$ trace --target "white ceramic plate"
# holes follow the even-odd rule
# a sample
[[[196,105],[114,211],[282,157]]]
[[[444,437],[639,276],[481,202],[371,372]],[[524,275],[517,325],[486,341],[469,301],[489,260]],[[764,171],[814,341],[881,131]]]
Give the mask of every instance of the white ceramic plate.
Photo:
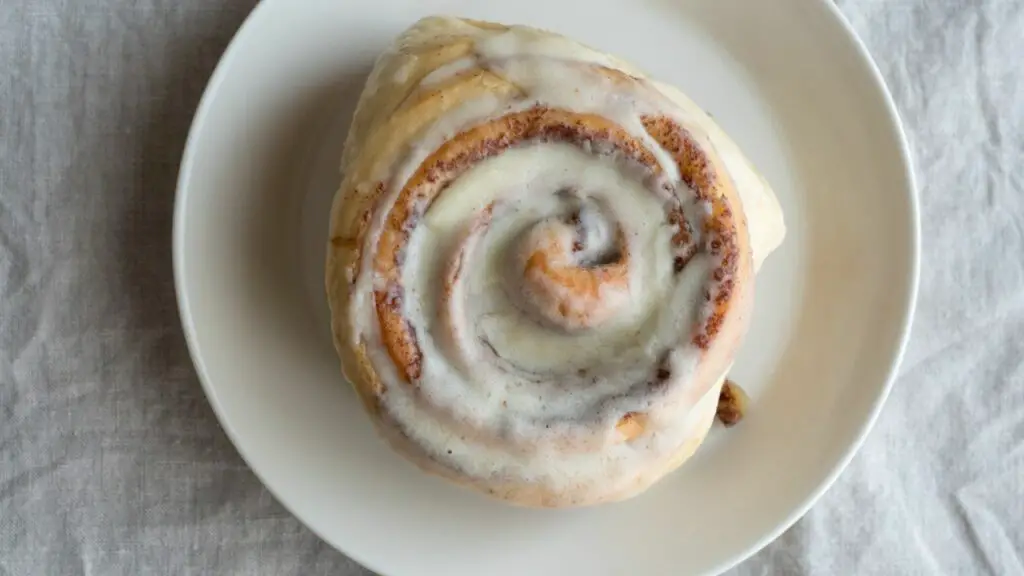
[[[326,541],[384,575],[702,574],[722,571],[769,542],[807,510],[849,460],[881,408],[907,335],[916,290],[918,243],[917,208],[908,154],[894,107],[871,60],[831,3],[823,0],[590,0],[585,4],[540,0],[512,0],[490,3],[468,0],[264,0],[241,29],[212,78],[193,125],[178,185],[174,241],[177,291],[189,346],[212,405],[241,454],[282,503]],[[380,443],[341,374],[331,344],[322,281],[328,207],[339,180],[337,165],[353,105],[375,56],[398,32],[422,15],[439,12],[548,27],[633,61],[655,76],[679,85],[714,115],[773,183],[786,212],[789,236],[760,274],[753,327],[732,374],[754,397],[750,418],[733,430],[715,429],[695,459],[647,493],[627,503],[574,511],[538,511],[512,508],[423,475]]]

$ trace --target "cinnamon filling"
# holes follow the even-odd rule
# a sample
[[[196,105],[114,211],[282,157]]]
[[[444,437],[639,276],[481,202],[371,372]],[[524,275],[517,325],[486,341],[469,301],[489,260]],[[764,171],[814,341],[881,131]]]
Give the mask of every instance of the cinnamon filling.
[[[414,384],[421,375],[422,356],[415,333],[402,314],[404,292],[401,281],[401,269],[409,236],[433,200],[453,181],[475,164],[515,146],[531,142],[564,142],[583,148],[593,141],[608,142],[619,155],[644,167],[657,177],[662,171],[654,155],[627,132],[603,117],[541,107],[510,114],[461,132],[432,153],[405,185],[387,218],[378,243],[373,267],[381,287],[374,291],[374,301],[385,348],[406,381]],[[707,349],[719,331],[731,300],[738,255],[734,214],[718,191],[714,170],[692,136],[672,120],[662,117],[643,117],[643,125],[656,142],[673,156],[683,181],[699,200],[711,205],[711,213],[701,219],[701,236],[707,240],[698,244],[680,206],[671,209],[665,218],[677,228],[671,242],[678,248],[673,265],[678,273],[695,254],[703,251],[717,258],[705,295],[705,312],[690,341],[701,349]],[[628,270],[631,256],[620,236],[614,246],[587,263],[573,256],[586,250],[577,227],[560,221],[547,230],[549,242],[539,242],[531,256],[525,259],[524,280],[538,291],[540,301],[549,304],[541,314],[568,329],[586,328],[589,323],[607,319],[596,312],[610,292],[628,291]],[[547,286],[572,287],[574,293],[587,295],[575,303]]]

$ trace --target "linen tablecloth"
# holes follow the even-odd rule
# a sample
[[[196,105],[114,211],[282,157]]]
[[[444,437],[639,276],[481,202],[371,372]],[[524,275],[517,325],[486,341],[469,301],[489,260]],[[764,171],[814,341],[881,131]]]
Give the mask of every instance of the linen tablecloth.
[[[186,351],[174,301],[169,243],[175,177],[191,117],[214,64],[255,0],[0,0],[0,575],[273,574],[363,576],[365,571],[310,533],[268,494],[226,440],[201,390]],[[890,401],[858,457],[811,512],[776,542],[734,570],[733,574],[1024,574],[1024,3],[1014,0],[846,0],[838,4],[866,42],[892,90],[908,132],[920,185],[924,242],[922,289],[911,344]]]

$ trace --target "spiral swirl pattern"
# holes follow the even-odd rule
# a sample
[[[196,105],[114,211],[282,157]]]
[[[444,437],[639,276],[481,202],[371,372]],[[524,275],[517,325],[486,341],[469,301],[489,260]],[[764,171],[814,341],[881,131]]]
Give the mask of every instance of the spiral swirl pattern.
[[[624,498],[641,491],[690,456],[710,426],[721,381],[744,334],[752,297],[753,263],[743,206],[719,155],[689,114],[626,65],[556,35],[531,29],[451,19],[428,19],[411,28],[377,64],[356,116],[343,161],[346,176],[333,211],[327,282],[336,342],[346,372],[393,446],[428,470],[516,503],[549,506],[581,505]]]

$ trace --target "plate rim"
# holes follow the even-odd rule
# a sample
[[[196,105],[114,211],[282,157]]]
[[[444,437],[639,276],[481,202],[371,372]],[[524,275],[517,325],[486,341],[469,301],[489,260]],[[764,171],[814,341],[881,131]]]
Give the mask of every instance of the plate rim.
[[[833,485],[859,451],[876,423],[893,389],[906,353],[917,308],[920,286],[921,246],[921,221],[919,189],[911,150],[904,125],[893,97],[875,60],[845,15],[832,0],[813,0],[819,9],[823,8],[837,23],[868,72],[873,87],[882,100],[889,130],[898,147],[906,185],[903,191],[907,201],[910,230],[909,246],[910,278],[902,298],[903,319],[899,327],[899,341],[885,376],[885,381],[855,435],[833,467],[785,518],[763,536],[741,552],[717,564],[710,574],[721,574],[745,561],[777,539],[807,513]],[[259,0],[234,33],[207,82],[190,124],[176,180],[172,221],[171,244],[175,297],[186,345],[199,382],[223,431],[243,461],[276,501],[306,528],[327,544],[363,567],[376,572],[374,564],[359,553],[345,549],[296,513],[287,496],[266,480],[263,473],[256,467],[227,416],[203,361],[187,291],[184,254],[186,190],[195,160],[198,136],[209,115],[213,100],[224,81],[246,35],[263,13],[282,0]]]

